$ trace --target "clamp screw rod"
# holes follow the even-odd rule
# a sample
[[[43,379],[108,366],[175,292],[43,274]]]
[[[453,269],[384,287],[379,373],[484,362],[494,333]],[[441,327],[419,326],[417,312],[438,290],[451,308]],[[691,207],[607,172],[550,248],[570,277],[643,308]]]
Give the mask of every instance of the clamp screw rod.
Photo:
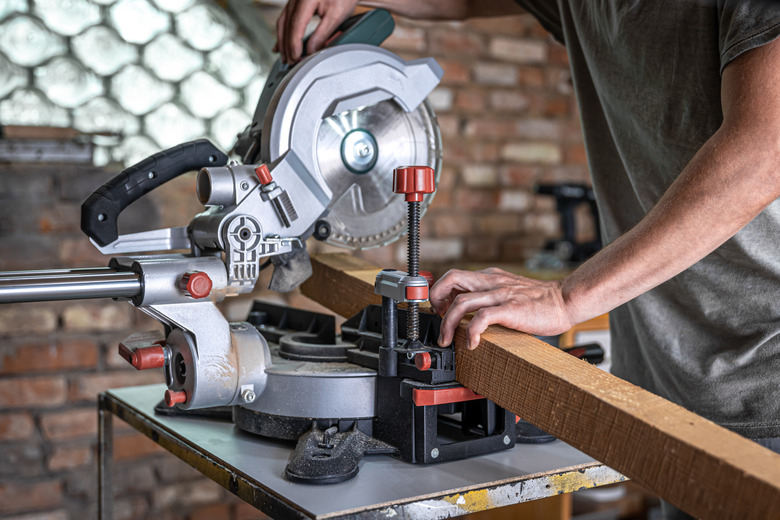
[[[408,228],[407,259],[408,267],[407,272],[409,276],[415,277],[419,275],[419,260],[420,248],[419,237],[420,215],[420,202],[416,201],[408,201]],[[419,303],[415,302],[408,302],[408,309],[407,332],[409,341],[414,342],[419,341]]]
[[[411,277],[419,277],[419,269],[420,241],[419,237],[420,215],[420,203],[423,199],[423,195],[427,193],[433,193],[435,189],[435,173],[432,168],[425,166],[407,166],[396,168],[393,173],[393,189],[395,193],[403,193],[408,204],[408,218],[407,261],[408,265],[407,274]],[[408,302],[407,341],[411,344],[419,343],[419,302]]]

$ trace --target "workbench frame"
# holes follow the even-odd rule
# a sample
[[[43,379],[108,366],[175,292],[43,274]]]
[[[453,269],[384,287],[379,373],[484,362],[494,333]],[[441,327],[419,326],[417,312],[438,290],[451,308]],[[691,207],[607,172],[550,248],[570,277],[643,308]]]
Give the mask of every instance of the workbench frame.
[[[322,515],[316,515],[279,495],[262,483],[215,456],[202,446],[167,428],[152,416],[136,408],[109,390],[100,394],[98,400],[99,436],[98,453],[98,519],[111,520],[113,516],[114,488],[112,480],[113,434],[113,417],[116,416],[144,435],[241,499],[275,519],[358,519],[413,518],[427,519],[450,517],[543,498],[582,489],[623,481],[625,477],[614,470],[594,461],[570,467],[516,477],[465,489],[445,490],[437,494],[428,494],[408,500],[381,503],[355,511]],[[518,449],[533,449],[538,447],[526,445]]]

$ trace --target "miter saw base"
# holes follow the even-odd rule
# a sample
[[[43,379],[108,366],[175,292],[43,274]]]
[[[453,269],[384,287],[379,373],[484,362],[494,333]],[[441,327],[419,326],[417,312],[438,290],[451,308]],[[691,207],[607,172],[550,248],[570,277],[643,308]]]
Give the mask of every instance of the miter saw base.
[[[516,416],[464,388],[454,381],[454,354],[451,348],[432,347],[439,333],[440,317],[425,313],[421,315],[420,339],[435,357],[432,369],[420,370],[401,348],[405,341],[405,326],[398,327],[399,358],[397,378],[377,375],[382,334],[381,307],[371,305],[344,323],[338,337],[333,316],[255,301],[248,319],[270,344],[274,365],[268,369],[286,371],[288,377],[300,379],[300,384],[286,386],[286,393],[259,394],[257,401],[268,398],[272,401],[263,405],[264,410],[285,408],[289,403],[306,401],[308,410],[329,391],[318,392],[316,386],[326,379],[321,374],[347,382],[370,374],[374,395],[372,412],[364,417],[323,414],[315,417],[289,411],[283,415],[254,410],[247,406],[222,407],[218,410],[200,410],[186,411],[161,405],[155,410],[167,414],[204,416],[204,412],[214,418],[231,419],[239,429],[268,438],[297,442],[286,470],[286,478],[298,482],[324,484],[345,481],[355,476],[364,455],[389,454],[408,462],[424,464],[457,460],[511,448],[517,442],[544,442],[554,438],[538,430],[530,435],[527,423],[516,423]],[[347,409],[350,402],[363,397],[348,391],[332,402],[317,403],[312,409],[331,410]],[[399,323],[405,323],[405,310],[399,309]],[[290,395],[291,388],[297,388],[300,395]],[[316,371],[314,383],[309,379]],[[274,403],[274,398],[286,401]]]

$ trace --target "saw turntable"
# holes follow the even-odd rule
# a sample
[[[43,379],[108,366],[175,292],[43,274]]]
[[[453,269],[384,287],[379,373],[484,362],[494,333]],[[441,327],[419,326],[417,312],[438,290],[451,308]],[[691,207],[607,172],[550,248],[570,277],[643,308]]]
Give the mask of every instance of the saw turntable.
[[[456,383],[453,349],[435,347],[441,321],[433,314],[420,312],[418,304],[427,300],[429,281],[419,271],[419,219],[432,199],[442,153],[436,118],[426,98],[439,82],[443,71],[433,59],[406,61],[378,46],[393,30],[392,18],[382,10],[350,21],[328,47],[290,68],[277,62],[261,95],[252,124],[241,134],[233,153],[242,160],[234,161],[206,140],[190,142],[159,153],[127,169],[92,194],[82,206],[82,229],[101,252],[114,256],[106,268],[0,274],[0,302],[31,301],[109,297],[128,301],[163,324],[165,336],[137,333],[119,344],[119,353],[136,368],[162,370],[167,388],[157,412],[228,417],[242,430],[268,438],[298,441],[285,473],[290,481],[322,484],[340,482],[356,476],[363,454],[387,453],[410,463],[430,464],[509,449],[517,442],[516,417]],[[246,322],[228,323],[216,305],[224,298],[253,291],[262,269],[273,266],[271,289],[289,292],[312,274],[304,241],[311,237],[351,249],[383,246],[409,231],[409,267],[407,272],[384,270],[377,276],[376,291],[384,301],[348,319],[337,335],[334,317],[256,302]],[[132,202],[171,179],[197,169],[197,195],[206,208],[186,226],[120,235],[117,226],[118,215]],[[550,439],[541,433],[534,440]]]

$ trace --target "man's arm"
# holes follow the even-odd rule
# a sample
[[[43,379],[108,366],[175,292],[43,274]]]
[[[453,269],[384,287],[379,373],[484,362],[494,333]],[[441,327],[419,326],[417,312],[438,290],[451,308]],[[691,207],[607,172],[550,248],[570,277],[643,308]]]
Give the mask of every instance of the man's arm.
[[[310,54],[320,49],[335,30],[354,10],[358,4],[368,7],[387,9],[394,13],[408,18],[432,20],[461,20],[473,17],[519,14],[521,10],[513,0],[494,0],[490,1],[468,0],[376,0],[372,1],[344,0],[290,0],[283,10],[276,23],[277,33],[277,41],[274,51],[280,52],[284,63],[293,63],[301,59],[303,48],[303,39],[306,26],[315,14],[321,17],[319,24],[310,37],[307,44],[306,53]]]
[[[723,70],[721,95],[724,120],[720,128],[702,147],[656,205],[634,228],[605,248],[561,282],[537,282],[496,270],[473,273],[451,270],[431,290],[431,303],[438,314],[445,314],[440,342],[443,346],[451,342],[456,327],[466,313],[477,311],[468,328],[469,348],[476,347],[481,333],[492,323],[535,334],[558,334],[576,324],[609,311],[664,282],[691,266],[725,242],[780,196],[780,43],[779,39],[739,56]]]

